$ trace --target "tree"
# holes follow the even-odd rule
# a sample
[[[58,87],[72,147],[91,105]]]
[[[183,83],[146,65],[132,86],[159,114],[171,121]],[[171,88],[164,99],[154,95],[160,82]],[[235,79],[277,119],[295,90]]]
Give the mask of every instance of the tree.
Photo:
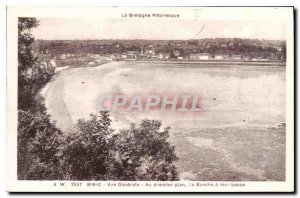
[[[108,112],[101,112],[100,115],[90,115],[91,119],[87,120],[80,119],[75,126],[75,131],[71,134],[65,139],[65,143],[59,155],[62,157],[62,163],[64,167],[66,167],[66,179],[77,180],[104,180],[107,170],[105,166],[105,162],[109,156],[109,148],[108,144],[110,135],[112,131],[109,127],[111,122]]]
[[[37,61],[32,52],[32,45],[34,41],[34,37],[31,33],[31,29],[37,27],[38,25],[38,21],[34,18],[23,18],[23,17],[18,19],[18,108],[21,109],[28,109],[31,105],[32,107],[33,96],[32,92],[33,87],[33,83],[26,77],[27,72],[31,69],[36,62]]]
[[[36,60],[32,53],[32,45],[34,41],[34,37],[31,33],[31,29],[37,27],[39,24],[38,20],[34,18],[25,18],[21,17],[18,21],[18,59],[19,69],[20,73],[31,67]]]
[[[168,135],[170,128],[166,128],[163,132],[159,131],[161,125],[160,121],[143,120],[138,128],[133,123],[129,129],[123,130],[119,133],[113,135],[110,125],[111,121],[108,112],[100,112],[100,115],[91,115],[89,120],[79,120],[75,126],[75,132],[68,135],[60,147],[60,151],[55,155],[60,157],[61,163],[60,163],[63,168],[63,178],[69,180],[155,180],[159,181],[174,180],[178,180],[176,168],[173,164],[177,159],[175,152],[175,148],[167,142]]]
[[[159,121],[144,119],[138,127],[132,123],[130,128],[122,131],[118,134],[114,135],[110,143],[111,148],[109,161],[106,163],[108,167],[108,178],[111,180],[123,180],[130,181],[128,180],[136,181],[134,180],[148,181],[152,180],[159,181],[178,180],[176,168],[173,164],[178,159],[175,154],[175,147],[170,145],[167,141],[168,140],[170,127],[166,128],[162,131],[159,131],[162,123]]]
[[[31,29],[38,26],[38,21],[34,18],[19,18],[18,23],[18,146],[17,151],[18,164],[17,169],[18,179],[34,180],[37,179],[60,179],[59,162],[59,158],[55,155],[60,144],[61,132],[50,120],[50,116],[46,113],[46,109],[41,99],[36,101],[38,91],[50,78],[53,73],[53,69],[46,64],[41,64],[35,57],[32,52],[32,46],[34,41],[34,37],[31,33]]]
[[[59,147],[61,141],[61,137],[62,133],[50,120],[49,115],[42,113],[32,113],[29,111],[25,111],[19,110],[18,115],[18,146],[17,161],[18,165],[17,167],[18,179],[24,180],[47,179],[60,179],[59,166],[59,158],[55,155]]]
[[[51,78],[54,73],[54,69],[51,64],[50,64],[45,61],[40,61],[34,56],[32,48],[33,48],[34,38],[32,34],[31,35],[31,30],[39,25],[38,19],[32,18],[19,18],[18,23],[18,108],[24,110],[35,110],[35,108],[39,108],[35,100],[36,95],[42,86],[46,84]]]

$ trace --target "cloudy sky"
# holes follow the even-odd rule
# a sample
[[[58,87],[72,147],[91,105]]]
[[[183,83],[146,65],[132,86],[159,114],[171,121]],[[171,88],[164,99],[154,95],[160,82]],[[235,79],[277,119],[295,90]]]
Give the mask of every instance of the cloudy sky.
[[[213,38],[219,37],[234,38],[232,37],[243,38],[274,39],[284,40],[286,31],[285,26],[286,22],[286,18],[276,12],[263,10],[259,12],[249,9],[252,13],[245,15],[245,10],[241,10],[240,14],[229,12],[216,18],[216,12],[209,12],[196,19],[198,20],[183,18],[179,19],[152,19],[140,18],[130,19],[121,17],[112,19],[98,18],[38,18],[40,24],[33,32],[37,40],[38,39],[56,40],[65,39],[152,39],[190,39]],[[197,33],[204,27],[200,34]]]

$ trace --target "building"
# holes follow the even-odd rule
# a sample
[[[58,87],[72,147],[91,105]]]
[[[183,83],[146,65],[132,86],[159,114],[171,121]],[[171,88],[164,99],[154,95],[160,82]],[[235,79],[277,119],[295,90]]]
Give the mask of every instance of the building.
[[[108,61],[112,60],[112,59],[110,55],[103,55],[99,57],[98,60],[103,61]]]
[[[170,53],[166,52],[162,52],[158,54],[158,58],[161,59],[169,59],[170,57]]]
[[[193,54],[190,54],[190,59],[193,60],[209,60],[210,56],[210,54],[208,53],[197,53]]]
[[[131,55],[135,54],[135,51],[127,51],[127,55]]]
[[[273,61],[277,61],[278,60],[278,56],[276,54],[272,53],[271,53],[269,57],[269,59]]]
[[[127,54],[121,54],[120,57],[121,55],[121,59],[126,59],[127,58]]]
[[[63,60],[67,58],[67,55],[65,54],[61,54],[60,56],[61,57],[59,58]]]
[[[208,60],[210,58],[210,54],[208,53],[200,53],[199,58],[201,60]]]
[[[282,51],[282,47],[278,47],[276,48],[278,52],[281,52]]]
[[[216,60],[228,60],[229,56],[229,55],[216,54],[215,57]]]
[[[121,60],[121,54],[117,53],[114,53],[114,59],[112,60],[117,60],[117,61]]]
[[[242,55],[233,55],[229,58],[232,60],[241,60],[242,59]]]
[[[134,54],[127,54],[126,60],[136,60],[136,55]]]
[[[55,66],[56,68],[57,64],[55,59],[51,59],[50,62],[50,63],[54,68]]]
[[[157,54],[151,54],[150,58],[158,58]]]
[[[243,60],[247,61],[251,60],[250,56],[243,56]]]
[[[263,58],[259,59],[259,61],[269,61],[269,59],[267,58]]]
[[[173,50],[173,54],[175,57],[180,56],[180,51],[178,50]]]
[[[144,52],[146,54],[150,54],[151,57],[151,54],[155,54],[155,50],[153,49],[145,49]]]

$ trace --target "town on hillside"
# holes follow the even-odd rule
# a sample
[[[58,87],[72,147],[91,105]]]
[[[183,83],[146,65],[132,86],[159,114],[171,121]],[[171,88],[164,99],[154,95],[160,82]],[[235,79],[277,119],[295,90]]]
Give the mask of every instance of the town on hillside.
[[[285,62],[286,58],[286,42],[278,40],[239,39],[235,38],[231,39],[227,38],[216,38],[214,39],[186,40],[118,40],[113,39],[101,40],[36,40],[33,46],[33,51],[36,55],[42,64],[54,67],[92,65],[96,65],[104,62],[113,61],[136,61],[140,60],[149,61],[178,61],[182,60],[189,61],[245,61],[281,62]]]

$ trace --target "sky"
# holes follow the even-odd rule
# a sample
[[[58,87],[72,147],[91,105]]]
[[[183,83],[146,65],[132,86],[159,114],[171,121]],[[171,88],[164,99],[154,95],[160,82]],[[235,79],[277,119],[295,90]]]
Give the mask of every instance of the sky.
[[[190,20],[184,19],[180,20],[148,19],[131,19],[118,18],[114,19],[94,18],[38,18],[40,25],[32,31],[36,39],[54,40],[95,39],[153,39],[170,40],[212,38],[241,38],[260,39],[281,40],[285,40],[285,20],[272,19],[270,16],[268,19],[260,18],[260,20],[254,19],[256,20],[240,20],[237,18],[232,19],[204,20]],[[200,34],[197,33],[204,27]]]

